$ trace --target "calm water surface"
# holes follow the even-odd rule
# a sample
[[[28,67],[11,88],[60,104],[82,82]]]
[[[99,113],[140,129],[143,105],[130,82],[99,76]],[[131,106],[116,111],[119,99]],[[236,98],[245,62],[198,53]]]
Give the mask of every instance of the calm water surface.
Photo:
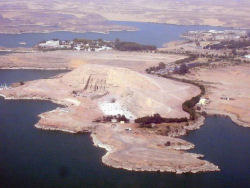
[[[54,109],[56,105],[47,101],[30,101],[26,100],[10,101],[0,98],[0,187],[57,187],[100,187],[104,188],[117,187],[130,187],[137,188],[141,187],[172,188],[226,188],[241,188],[249,187],[250,162],[249,158],[250,154],[250,133],[249,129],[238,126],[229,119],[220,117],[211,117],[207,118],[205,124],[201,129],[191,132],[185,139],[194,143],[196,147],[192,152],[202,153],[206,155],[206,159],[220,166],[222,172],[195,174],[178,175],[167,173],[131,172],[107,167],[101,163],[101,157],[105,152],[104,150],[94,147],[89,136],[80,134],[74,135],[58,132],[44,131],[34,128],[34,124],[38,121],[37,115],[42,112]],[[13,78],[4,76],[0,71],[0,82],[4,79],[6,83],[11,83]],[[15,72],[21,78],[31,72]],[[40,76],[44,78],[48,74],[45,70]]]
[[[108,34],[95,33],[91,32],[85,33],[63,32],[41,33],[14,34],[0,34],[0,46],[11,47],[9,48],[16,47],[31,47],[40,42],[44,40],[56,39],[67,40],[72,40],[76,38],[99,39],[100,38],[107,40],[114,40],[118,38],[124,41],[131,41],[138,42],[144,44],[151,44],[160,47],[165,43],[171,41],[180,39],[180,35],[186,31],[197,30],[209,30],[213,29],[220,30],[226,29],[222,27],[202,26],[186,26],[167,24],[144,23],[138,22],[119,22],[115,21],[112,23],[123,25],[132,26],[139,29],[135,32],[125,31],[119,31],[111,32]],[[21,45],[20,42],[26,42],[26,45]]]
[[[64,73],[68,71],[66,70],[45,70],[47,71],[41,70],[19,70],[21,69],[14,70],[16,69],[10,70],[1,70],[0,68],[0,84],[4,84],[8,85],[12,83],[23,81],[29,81],[39,79],[43,79],[47,78],[52,77],[61,73]]]
[[[9,54],[12,52],[6,51],[0,51],[0,55],[4,55]]]

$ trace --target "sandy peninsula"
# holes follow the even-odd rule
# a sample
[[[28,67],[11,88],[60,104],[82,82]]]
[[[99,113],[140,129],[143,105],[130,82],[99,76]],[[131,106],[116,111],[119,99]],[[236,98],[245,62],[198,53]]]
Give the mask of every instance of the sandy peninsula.
[[[95,145],[106,149],[107,153],[102,158],[103,163],[112,167],[138,171],[156,171],[181,173],[185,173],[189,172],[193,173],[209,171],[218,171],[219,167],[207,161],[200,159],[202,155],[184,152],[194,147],[194,145],[183,140],[170,136],[164,136],[146,131],[133,123],[122,124],[118,123],[95,123],[94,120],[106,115],[111,115],[116,112],[127,116],[132,122],[135,118],[158,113],[165,117],[188,117],[188,114],[182,110],[181,106],[183,102],[200,93],[200,90],[196,86],[150,75],[137,71],[119,66],[114,66],[99,64],[88,64],[86,63],[64,75],[60,75],[56,78],[27,82],[23,85],[0,91],[0,94],[7,99],[40,99],[53,101],[64,106],[52,111],[40,114],[40,119],[36,126],[38,128],[50,130],[59,130],[72,133],[85,132],[90,132]],[[197,128],[202,124],[202,120],[195,128],[186,124],[185,130]]]

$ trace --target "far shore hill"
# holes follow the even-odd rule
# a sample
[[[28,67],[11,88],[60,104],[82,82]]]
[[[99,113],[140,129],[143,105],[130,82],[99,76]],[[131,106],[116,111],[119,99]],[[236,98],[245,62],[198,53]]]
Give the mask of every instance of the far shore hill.
[[[50,7],[47,1],[37,0],[24,0],[21,2],[17,0],[11,1],[0,1],[0,33],[26,33],[49,32],[57,31],[88,32],[97,32],[106,33],[112,31],[120,31],[125,30],[129,31],[137,29],[123,25],[115,24],[109,21],[122,21],[143,22],[162,23],[182,25],[204,25],[230,27],[246,29],[250,29],[250,21],[249,12],[250,2],[247,0],[236,1],[232,0],[208,1],[192,0],[186,1],[156,0],[158,1],[148,0],[150,1],[141,0],[119,1],[111,0],[99,3],[99,0],[88,1],[86,0],[70,0],[59,6],[57,1],[53,0],[49,1]]]

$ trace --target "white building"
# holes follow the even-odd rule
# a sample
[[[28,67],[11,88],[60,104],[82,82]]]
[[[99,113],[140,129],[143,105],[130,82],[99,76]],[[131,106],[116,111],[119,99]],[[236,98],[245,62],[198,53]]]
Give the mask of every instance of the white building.
[[[45,43],[40,43],[39,46],[42,47],[57,48],[61,47],[60,46],[60,41],[58,40],[48,40],[50,41],[46,41]]]
[[[246,58],[250,59],[250,54],[246,55],[245,54],[245,58]]]
[[[107,50],[111,50],[112,48],[111,47],[103,46],[99,48],[96,48],[95,51],[97,52]]]
[[[79,46],[77,46],[73,48],[76,50],[79,51],[81,50],[81,47]]]

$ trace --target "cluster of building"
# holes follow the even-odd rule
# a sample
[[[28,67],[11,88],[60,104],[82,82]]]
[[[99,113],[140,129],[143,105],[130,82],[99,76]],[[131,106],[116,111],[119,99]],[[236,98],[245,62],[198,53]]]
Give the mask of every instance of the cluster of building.
[[[100,40],[90,40],[82,39],[68,40],[64,40],[52,39],[54,40],[50,40],[41,42],[37,45],[35,46],[40,50],[68,50],[87,51],[97,51],[95,52],[106,50],[110,50],[112,49],[111,42],[107,41]]]
[[[194,62],[193,62],[191,63],[175,64],[166,64],[164,68],[159,69],[155,70],[151,70],[150,73],[164,75],[174,73],[179,73],[183,72],[184,73],[188,71],[188,69],[189,69],[200,66],[204,63]]]
[[[184,33],[181,37],[185,40],[178,44],[173,48],[170,47],[168,51],[170,52],[188,54],[194,54],[205,57],[211,58],[212,57],[217,57],[222,58],[227,57],[236,58],[234,57],[241,58],[240,61],[249,61],[250,45],[250,31],[246,30],[224,30],[220,31],[216,30],[210,30],[208,31],[191,31]]]
[[[248,32],[245,30],[225,30],[221,31],[215,30],[211,30],[207,31],[190,31],[183,34],[182,37],[189,40],[194,41],[226,41],[235,40],[235,41],[239,40],[243,40],[247,38],[248,38]]]

